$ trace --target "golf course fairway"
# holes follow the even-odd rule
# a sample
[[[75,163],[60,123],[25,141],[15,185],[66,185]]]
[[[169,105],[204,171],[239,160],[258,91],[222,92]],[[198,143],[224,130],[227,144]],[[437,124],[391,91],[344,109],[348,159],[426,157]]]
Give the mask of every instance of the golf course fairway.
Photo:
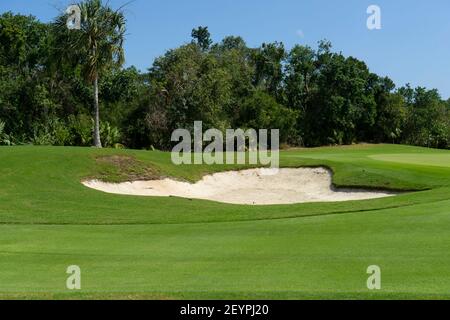
[[[336,187],[357,187],[382,190],[403,191],[398,196],[370,200],[333,203],[308,203],[289,205],[250,206],[225,204],[202,200],[144,197],[108,194],[87,188],[80,183],[85,179],[99,179],[111,182],[122,182],[134,178],[155,176],[168,177],[194,182],[211,173],[246,168],[242,166],[172,165],[169,152],[57,147],[0,147],[0,298],[49,299],[343,299],[450,299],[450,151],[391,145],[356,145],[281,151],[281,167],[327,167],[333,171],[333,182]],[[370,291],[367,287],[367,268],[373,264],[381,268],[382,289]],[[66,289],[67,268],[73,264],[81,268],[81,290]]]

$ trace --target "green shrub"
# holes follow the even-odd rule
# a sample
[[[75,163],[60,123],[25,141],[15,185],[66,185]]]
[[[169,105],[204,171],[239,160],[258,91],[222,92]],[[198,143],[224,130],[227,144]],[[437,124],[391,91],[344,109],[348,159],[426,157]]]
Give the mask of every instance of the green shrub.
[[[33,134],[30,139],[30,143],[34,145],[53,145],[54,139],[48,127],[43,125],[35,125],[33,129]]]
[[[121,134],[118,128],[113,126],[108,122],[102,122],[100,125],[100,134],[102,142],[104,147],[112,147],[116,144],[119,144],[121,139]]]
[[[5,122],[4,122],[0,120],[0,145],[12,146],[16,144],[14,141],[15,140],[12,135],[8,134],[5,133]]]
[[[70,131],[71,135],[72,144],[79,146],[88,146],[92,144],[93,138],[93,120],[89,116],[81,114],[76,116],[72,115],[68,117],[68,127]]]

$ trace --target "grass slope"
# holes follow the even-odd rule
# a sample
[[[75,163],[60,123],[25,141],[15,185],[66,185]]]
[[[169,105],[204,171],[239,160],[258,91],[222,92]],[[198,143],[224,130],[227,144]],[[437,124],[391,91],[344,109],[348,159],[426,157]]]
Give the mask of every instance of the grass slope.
[[[115,182],[129,178],[109,162],[95,160],[107,156],[129,157],[129,165],[122,165],[134,175],[156,174],[194,181],[207,173],[238,168],[233,166],[172,166],[169,153],[122,150],[99,150],[87,148],[23,147],[0,148],[0,298],[139,298],[160,299],[183,298],[286,298],[290,299],[327,298],[450,298],[450,232],[450,181],[449,152],[402,146],[380,145],[361,145],[350,147],[289,150],[281,154],[281,164],[285,167],[314,166],[324,165],[335,171],[334,182],[336,186],[359,186],[400,190],[421,190],[390,198],[363,201],[254,207],[221,204],[207,201],[172,198],[151,198],[111,195],[84,188],[79,181],[88,177],[101,177]],[[82,289],[79,293],[65,290],[66,267],[74,264],[82,268]],[[372,293],[366,289],[367,267],[374,264],[382,268],[383,290]]]

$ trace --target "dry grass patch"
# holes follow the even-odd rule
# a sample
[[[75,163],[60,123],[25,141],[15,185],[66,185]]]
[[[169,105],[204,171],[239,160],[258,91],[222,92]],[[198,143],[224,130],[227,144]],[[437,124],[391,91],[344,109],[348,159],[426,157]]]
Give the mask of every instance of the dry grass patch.
[[[117,182],[140,181],[146,181],[159,179],[161,176],[158,170],[154,167],[140,161],[131,156],[115,155],[110,156],[99,156],[95,159],[97,168],[96,169],[96,174],[92,178],[107,182]]]

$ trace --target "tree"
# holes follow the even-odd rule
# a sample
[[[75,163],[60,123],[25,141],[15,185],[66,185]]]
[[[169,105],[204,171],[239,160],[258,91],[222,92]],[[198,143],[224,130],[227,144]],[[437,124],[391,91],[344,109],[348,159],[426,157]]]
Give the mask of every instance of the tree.
[[[14,66],[18,68],[21,72],[32,69],[41,63],[45,54],[46,47],[45,42],[47,38],[48,30],[48,26],[40,22],[34,16],[13,15],[10,11],[0,15],[0,64]]]
[[[83,75],[94,88],[94,112],[95,116],[94,125],[94,146],[100,148],[102,147],[100,136],[99,93],[99,78],[102,73],[115,66],[121,66],[124,62],[124,53],[123,46],[125,31],[125,25],[126,21],[123,13],[119,10],[113,10],[107,5],[103,5],[102,0],[87,0],[79,4],[81,11],[81,30],[67,30],[66,25],[67,15],[59,18],[57,24],[59,28],[64,28],[65,41],[63,44],[63,49],[68,57],[77,61],[81,67]]]
[[[278,98],[279,93],[283,78],[283,62],[286,57],[286,52],[283,43],[273,42],[275,43],[263,43],[261,47],[255,50],[254,49],[253,58],[256,70],[255,72],[254,83],[256,87],[262,88],[274,97]]]
[[[203,51],[207,51],[210,47],[212,43],[212,42],[209,30],[208,32],[208,27],[204,27],[200,26],[196,29],[192,29],[191,35],[193,39],[193,43],[196,43]]]
[[[399,93],[403,95],[408,103],[407,108],[407,114],[405,123],[404,142],[414,145],[439,148],[445,148],[449,145],[450,135],[449,116],[447,104],[441,98],[436,89],[430,90],[420,87],[412,89],[408,86],[405,88],[400,88]]]
[[[400,93],[393,93],[395,86],[394,82],[387,77],[379,77],[373,74],[373,82],[372,86],[374,90],[375,99],[377,106],[377,111],[375,124],[373,128],[372,136],[375,142],[384,142],[388,141],[394,143],[400,140],[404,128],[404,124],[406,117],[406,112],[405,99]]]
[[[132,148],[155,148],[167,150],[171,148],[170,133],[176,128],[191,128],[195,120],[202,120],[204,129],[251,128],[280,128],[281,140],[292,145],[311,146],[372,142],[402,143],[441,148],[450,148],[450,100],[444,102],[437,91],[406,86],[395,91],[394,81],[373,74],[362,61],[333,52],[331,42],[321,41],[316,50],[305,46],[296,46],[287,54],[281,42],[265,44],[258,48],[249,48],[241,37],[230,36],[213,45],[207,27],[193,29],[193,42],[172,50],[156,60],[148,73],[144,74],[133,68],[122,69],[124,28],[125,20],[120,11],[114,11],[99,0],[87,0],[80,4],[83,16],[81,30],[69,30],[66,26],[67,16],[61,16],[52,24],[41,23],[35,17],[6,12],[0,16],[0,144],[40,144],[88,146],[93,144],[95,130],[95,145],[108,147],[120,143]],[[99,98],[103,109],[101,123],[99,113]]]
[[[287,108],[279,103],[270,95],[260,90],[256,90],[253,94],[244,100],[239,119],[241,122],[239,127],[247,129],[251,128],[256,130],[261,129],[280,129],[280,143],[286,143],[293,135],[297,116],[297,112]]]
[[[226,111],[230,118],[232,127],[235,128],[239,126],[238,122],[240,113],[244,100],[249,96],[252,95],[254,90],[253,81],[255,70],[254,64],[251,58],[251,49],[248,48],[244,40],[239,37],[231,36],[224,38],[222,42],[213,46],[210,52],[215,57],[218,62],[217,67],[226,71],[230,78],[231,82],[231,91],[229,107]]]
[[[0,117],[5,123],[5,131],[10,132],[17,136],[29,135],[36,123],[45,124],[52,112],[54,104],[49,100],[48,91],[42,84],[42,79],[48,54],[48,47],[46,43],[48,39],[48,26],[40,22],[32,16],[14,15],[8,12],[0,15]]]
[[[191,43],[169,51],[162,57],[157,58],[148,76],[152,98],[151,101],[145,103],[142,107],[146,109],[147,130],[140,130],[143,132],[148,131],[150,125],[161,127],[161,119],[160,115],[164,114],[166,122],[164,130],[168,127],[169,131],[180,128],[191,128],[195,121],[203,121],[204,129],[215,128],[222,130],[228,129],[230,122],[226,111],[230,109],[232,90],[231,76],[226,68],[221,67],[215,55],[209,52],[202,51],[200,47]],[[166,138],[170,139],[170,134]]]
[[[286,97],[288,105],[292,108],[305,112],[307,103],[313,89],[313,85],[315,81],[316,61],[316,54],[310,47],[297,45],[289,53],[285,70],[286,77],[285,81],[286,85]]]

